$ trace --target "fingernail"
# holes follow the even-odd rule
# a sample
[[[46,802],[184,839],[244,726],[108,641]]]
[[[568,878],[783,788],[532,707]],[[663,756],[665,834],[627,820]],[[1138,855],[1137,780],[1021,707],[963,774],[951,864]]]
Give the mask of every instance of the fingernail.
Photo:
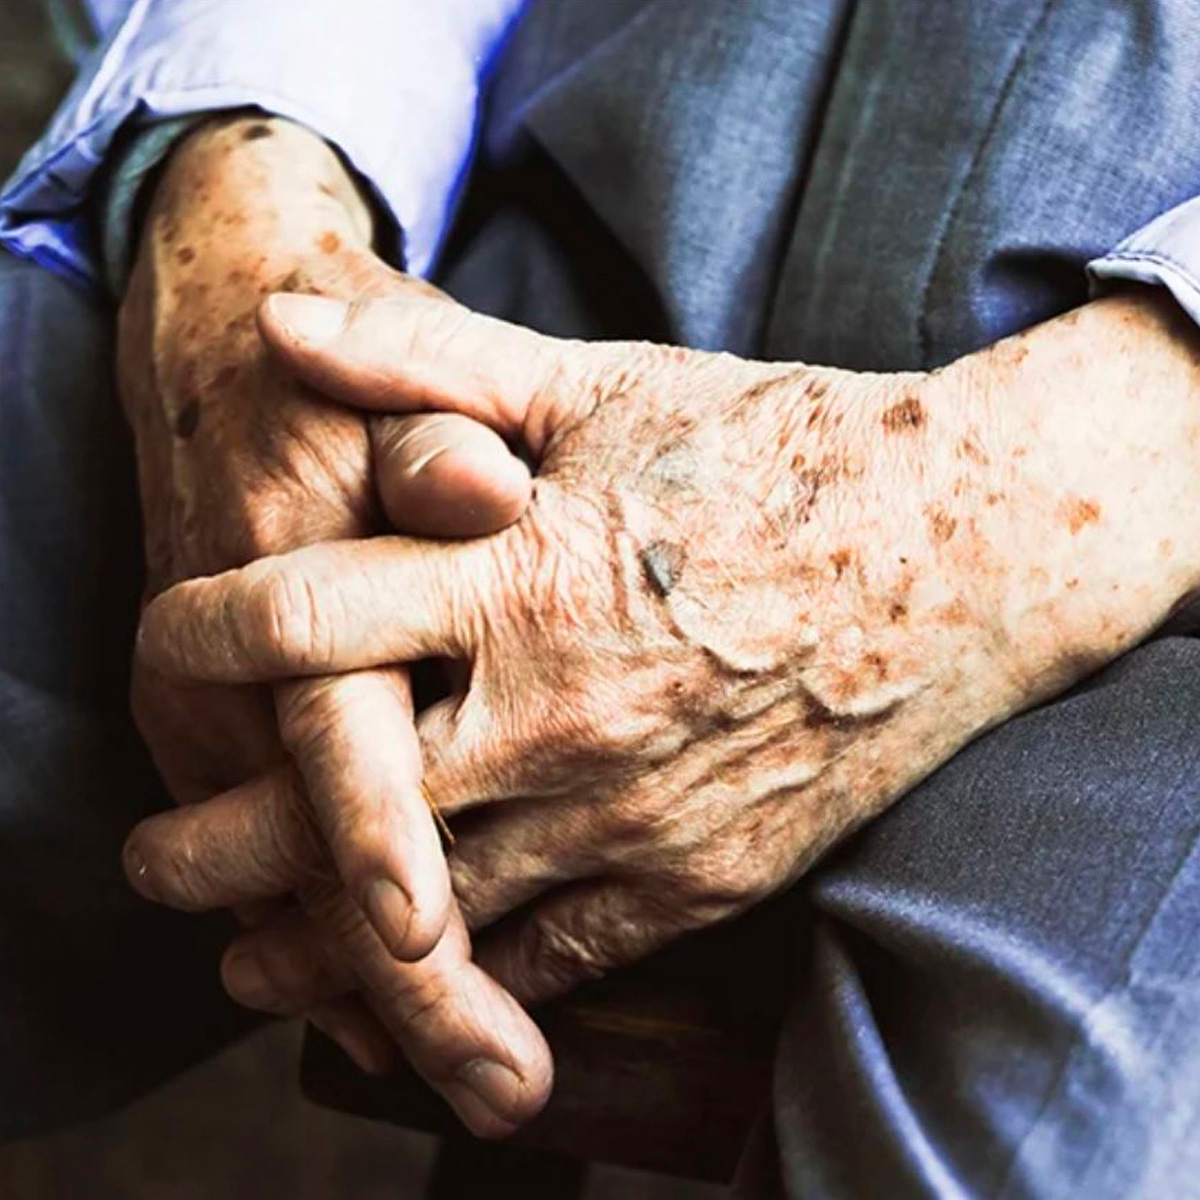
[[[349,311],[348,306],[343,302],[329,298],[294,294],[275,294],[268,298],[266,305],[273,319],[296,340],[315,347],[326,343],[333,339],[345,325]]]
[[[369,920],[394,957],[404,958],[408,931],[412,913],[411,903],[407,895],[399,886],[389,879],[378,879],[369,884],[364,892],[362,906]]]
[[[123,864],[127,879],[133,888],[144,897],[151,899],[156,898],[148,866],[141,854],[133,845],[127,844],[123,851]]]
[[[226,961],[224,972],[224,978],[227,989],[235,1000],[255,1009],[272,1009],[278,1007],[278,1000],[268,979],[256,957],[249,953],[238,953]]]
[[[493,1116],[506,1125],[512,1125],[511,1115],[515,1101],[519,1098],[522,1087],[521,1079],[513,1070],[497,1062],[484,1059],[476,1059],[466,1064],[457,1076],[487,1108]]]

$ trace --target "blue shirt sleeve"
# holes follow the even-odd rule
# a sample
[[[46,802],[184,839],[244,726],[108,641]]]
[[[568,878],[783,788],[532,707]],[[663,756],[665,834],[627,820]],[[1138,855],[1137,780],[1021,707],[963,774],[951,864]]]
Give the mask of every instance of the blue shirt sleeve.
[[[1113,250],[1089,264],[1089,270],[1096,281],[1123,279],[1166,287],[1194,321],[1200,324],[1200,197],[1175,207],[1129,237]]]
[[[94,286],[102,280],[93,184],[118,132],[125,127],[206,111],[256,106],[304,124],[335,145],[375,191],[382,210],[402,229],[408,270],[427,274],[437,252],[472,150],[479,87],[498,46],[525,4],[522,0],[129,0],[92,0],[92,10],[105,40],[91,55],[43,137],[26,155],[0,195],[0,245]]]

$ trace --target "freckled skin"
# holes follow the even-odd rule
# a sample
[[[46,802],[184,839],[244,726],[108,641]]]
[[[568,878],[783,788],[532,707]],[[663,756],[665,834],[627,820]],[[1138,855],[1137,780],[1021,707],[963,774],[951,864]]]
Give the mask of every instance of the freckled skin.
[[[1099,521],[1101,514],[1100,506],[1095,501],[1074,497],[1063,502],[1060,508],[1061,515],[1073,535],[1080,533],[1084,528]]]
[[[919,430],[925,425],[926,415],[919,401],[914,397],[910,396],[888,409],[883,415],[882,422],[886,431],[893,433]]]
[[[926,514],[932,539],[938,543],[948,542],[954,535],[958,524],[957,520],[946,512],[944,508],[938,505],[931,505],[926,510]]]

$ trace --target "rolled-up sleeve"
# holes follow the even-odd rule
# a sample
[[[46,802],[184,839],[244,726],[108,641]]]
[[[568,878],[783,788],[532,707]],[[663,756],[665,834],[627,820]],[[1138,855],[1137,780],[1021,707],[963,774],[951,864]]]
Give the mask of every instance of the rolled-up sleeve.
[[[525,0],[160,0],[134,0],[89,59],[41,140],[28,152],[0,196],[0,245],[86,282],[99,283],[101,272],[93,185],[118,133],[126,127],[202,112],[256,106],[307,125],[336,146],[376,193],[382,210],[402,232],[408,269],[427,273],[440,245],[472,148],[479,88],[491,60]]]
[[[1133,234],[1110,252],[1092,261],[1088,266],[1093,278],[1099,282],[1121,279],[1166,287],[1193,320],[1200,324],[1200,197],[1177,206]]]

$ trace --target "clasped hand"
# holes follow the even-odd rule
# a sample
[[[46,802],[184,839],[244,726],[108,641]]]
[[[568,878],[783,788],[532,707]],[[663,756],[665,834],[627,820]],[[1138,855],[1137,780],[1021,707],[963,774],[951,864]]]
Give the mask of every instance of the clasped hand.
[[[358,876],[336,875],[310,814],[317,797],[351,794],[404,809],[407,824],[364,822],[338,831],[363,861],[400,861],[405,923],[422,930],[425,955],[391,986],[323,926],[291,910],[240,937],[226,965],[242,963],[241,999],[274,1012],[296,1012],[361,987],[415,1063],[478,1132],[502,1133],[535,1112],[550,1088],[545,1044],[499,989],[528,1006],[643,956],[681,934],[730,917],[795,880],[824,852],[978,734],[1140,639],[1168,607],[1187,567],[1157,562],[1162,602],[1115,598],[1112,579],[1142,584],[1131,563],[1111,564],[1111,517],[1098,493],[1104,464],[1076,466],[1061,455],[1079,419],[1043,399],[1018,404],[1001,385],[1055,353],[1036,337],[991,351],[988,377],[971,360],[936,375],[862,375],[649,345],[561,343],[416,293],[351,305],[314,297],[274,296],[259,315],[262,335],[286,370],[342,405],[400,413],[439,411],[468,417],[523,445],[537,466],[532,502],[518,523],[489,537],[452,544],[397,536],[326,542],[173,587],[146,607],[138,647],[142,661],[168,678],[226,685],[278,683],[280,731],[296,765],[140,826],[129,843],[135,885],[160,902],[197,910],[300,892],[313,909],[371,903]],[[365,697],[391,686],[393,667],[432,657],[462,664],[461,689],[414,720],[383,722],[345,702],[347,681]],[[428,852],[433,819],[419,798],[421,780],[458,835],[446,862]],[[337,712],[324,707],[311,678],[341,680]]]

